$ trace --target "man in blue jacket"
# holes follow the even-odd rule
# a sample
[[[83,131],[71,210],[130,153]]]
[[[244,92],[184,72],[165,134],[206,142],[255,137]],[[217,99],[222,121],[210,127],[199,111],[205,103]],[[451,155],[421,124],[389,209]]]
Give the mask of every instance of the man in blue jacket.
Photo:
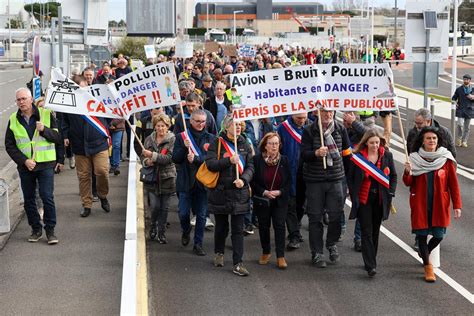
[[[289,235],[289,242],[287,246],[288,250],[298,249],[302,240],[300,229],[300,223],[304,213],[303,207],[305,199],[305,185],[303,180],[300,159],[301,136],[303,132],[308,116],[307,112],[293,115],[279,125],[277,131],[281,138],[282,142],[282,146],[281,153],[288,157],[290,166],[291,176],[290,197],[287,214],[286,223]]]
[[[70,146],[76,158],[76,169],[79,182],[79,188],[83,209],[80,214],[82,218],[90,215],[93,200],[92,191],[92,171],[95,174],[97,183],[97,193],[100,200],[102,209],[106,212],[110,212],[110,205],[107,199],[109,188],[109,156],[108,152],[109,144],[107,135],[100,132],[86,120],[84,116],[72,114],[65,114],[62,128],[65,146]],[[84,76],[76,75],[71,79],[82,87],[87,87],[87,82]],[[107,121],[103,118],[95,117],[97,124],[103,127],[104,131],[108,130]]]
[[[197,256],[204,256],[206,254],[202,247],[205,226],[206,222],[207,204],[207,193],[202,184],[197,181],[196,174],[200,166],[205,160],[209,145],[216,137],[205,130],[206,122],[206,112],[200,109],[192,111],[189,122],[190,124],[186,132],[176,133],[176,140],[173,152],[172,159],[177,168],[176,189],[179,201],[178,207],[179,211],[179,215],[182,231],[182,237],[181,241],[183,246],[187,246],[190,241],[190,233],[192,228],[190,222],[190,217],[191,207],[196,215],[196,220],[193,251]]]

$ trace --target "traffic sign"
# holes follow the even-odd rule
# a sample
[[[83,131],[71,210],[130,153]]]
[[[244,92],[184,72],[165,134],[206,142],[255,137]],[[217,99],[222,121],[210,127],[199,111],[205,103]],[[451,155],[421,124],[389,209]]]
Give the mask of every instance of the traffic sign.
[[[460,41],[461,45],[464,46],[466,41],[464,38],[461,38]]]
[[[41,98],[41,78],[39,77],[34,77],[33,80],[33,98],[35,102],[40,96]]]
[[[334,35],[330,35],[329,38],[330,43],[333,44],[334,42]]]
[[[33,70],[34,76],[38,76],[39,75],[40,61],[40,42],[41,40],[39,36],[35,36],[33,42]]]

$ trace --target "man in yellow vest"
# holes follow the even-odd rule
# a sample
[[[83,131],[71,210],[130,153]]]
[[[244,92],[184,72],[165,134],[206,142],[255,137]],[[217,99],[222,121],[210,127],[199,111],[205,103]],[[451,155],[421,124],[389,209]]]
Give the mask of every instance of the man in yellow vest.
[[[17,165],[19,173],[24,200],[24,207],[32,232],[27,241],[36,242],[42,238],[42,231],[43,227],[41,223],[35,200],[37,182],[44,209],[43,222],[48,244],[57,244],[58,240],[54,232],[56,224],[56,212],[53,192],[54,186],[54,169],[56,165],[56,157],[55,144],[59,144],[61,140],[56,121],[50,110],[39,108],[33,105],[33,100],[30,89],[21,88],[16,91],[16,103],[19,109],[10,116],[5,137],[5,147],[8,154]]]

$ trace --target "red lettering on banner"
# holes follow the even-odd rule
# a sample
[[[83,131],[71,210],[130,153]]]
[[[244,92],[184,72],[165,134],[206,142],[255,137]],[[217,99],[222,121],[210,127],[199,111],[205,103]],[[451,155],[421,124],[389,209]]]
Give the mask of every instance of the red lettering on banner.
[[[87,108],[89,112],[94,112],[94,108],[93,108],[90,106],[96,102],[93,100],[89,100],[87,103]]]

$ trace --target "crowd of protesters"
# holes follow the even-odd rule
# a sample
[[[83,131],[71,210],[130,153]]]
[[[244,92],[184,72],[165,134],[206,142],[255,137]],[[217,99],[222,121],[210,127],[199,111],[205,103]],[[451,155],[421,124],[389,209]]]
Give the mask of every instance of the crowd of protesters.
[[[171,199],[177,196],[182,246],[193,243],[192,252],[198,256],[206,256],[205,229],[214,227],[214,267],[225,266],[225,243],[230,230],[232,245],[232,271],[239,276],[250,275],[244,264],[244,236],[253,234],[258,227],[262,251],[258,264],[267,265],[271,258],[270,228],[273,224],[277,268],[285,269],[289,266],[284,252],[299,250],[304,239],[300,230],[302,218],[307,215],[309,224],[309,246],[312,264],[320,268],[327,268],[326,251],[330,264],[337,264],[341,257],[337,245],[346,232],[345,200],[348,196],[352,201],[351,219],[357,219],[354,235],[354,250],[362,252],[365,269],[370,277],[376,276],[378,239],[381,222],[388,219],[396,192],[397,174],[387,138],[380,134],[374,126],[374,113],[344,113],[340,123],[334,111],[326,110],[235,123],[232,116],[233,95],[230,80],[230,74],[321,63],[349,62],[351,56],[347,50],[305,49],[259,45],[255,57],[224,56],[222,50],[208,53],[195,51],[193,57],[184,60],[175,56],[173,49],[146,64],[173,61],[176,70],[181,100],[177,105],[138,113],[136,126],[138,138],[133,144],[143,166],[140,176],[144,183],[144,194],[151,221],[148,238],[167,245],[166,233]],[[38,181],[45,212],[43,221],[49,243],[59,242],[54,233],[55,211],[52,193],[54,170],[60,170],[64,161],[64,146],[72,168],[76,168],[83,209],[80,216],[90,216],[93,201],[100,200],[103,211],[110,212],[112,207],[107,199],[109,174],[120,175],[120,160],[126,160],[130,153],[122,153],[122,138],[127,137],[127,151],[131,139],[128,121],[99,119],[112,136],[102,135],[78,115],[58,113],[57,117],[49,110],[34,105],[28,89],[19,89],[15,95],[19,110],[11,116],[5,142],[8,153],[18,165],[25,199],[25,208],[32,234],[28,240],[34,243],[42,238],[42,226],[36,207],[34,190]],[[429,120],[418,124],[409,136],[411,149],[410,161],[405,166],[403,181],[421,198],[412,202],[412,230],[416,235],[425,268],[425,280],[431,282],[435,280],[428,254],[442,239],[450,220],[449,201],[453,201],[456,219],[461,215],[461,200],[456,174],[452,140],[426,112],[415,114]],[[71,77],[81,87],[96,83],[109,83],[133,71],[126,57],[119,56],[104,64],[98,71],[89,67]],[[195,177],[204,163],[210,172],[220,172],[215,187],[207,188]],[[362,162],[385,175],[386,183],[352,159],[352,150]],[[385,50],[378,50],[374,57],[380,62],[394,58]],[[435,241],[427,242],[427,234],[435,235]],[[421,200],[428,204],[428,209],[422,207]],[[441,190],[447,195],[432,194]],[[324,225],[328,227],[324,239]]]

